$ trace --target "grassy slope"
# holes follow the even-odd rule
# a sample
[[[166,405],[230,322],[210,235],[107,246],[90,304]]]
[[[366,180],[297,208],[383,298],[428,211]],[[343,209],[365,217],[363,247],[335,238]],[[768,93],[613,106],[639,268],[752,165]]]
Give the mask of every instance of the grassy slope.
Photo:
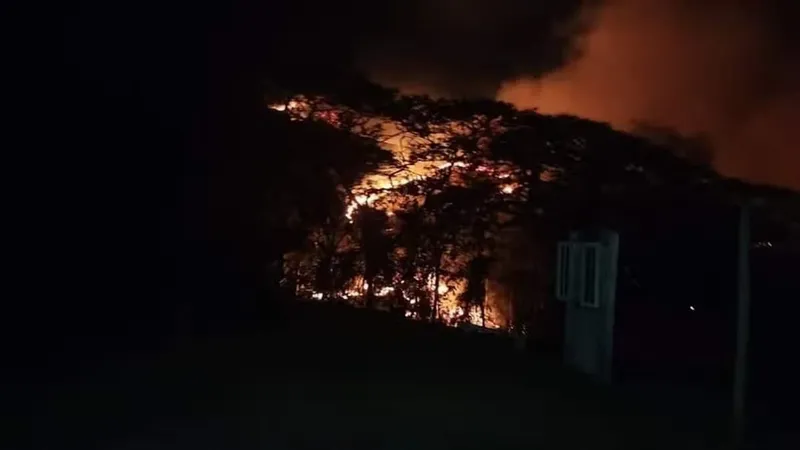
[[[283,318],[252,336],[218,337],[173,349],[157,358],[145,357],[107,365],[105,371],[93,373],[71,389],[60,389],[57,401],[40,412],[33,431],[42,447],[59,448],[95,447],[121,449],[197,449],[372,448],[379,449],[442,448],[450,449],[583,448],[704,448],[701,435],[680,431],[684,427],[628,396],[598,388],[548,362],[515,352],[510,343],[494,336],[470,336],[454,329],[442,329],[377,313],[329,305],[296,305],[284,312]]]

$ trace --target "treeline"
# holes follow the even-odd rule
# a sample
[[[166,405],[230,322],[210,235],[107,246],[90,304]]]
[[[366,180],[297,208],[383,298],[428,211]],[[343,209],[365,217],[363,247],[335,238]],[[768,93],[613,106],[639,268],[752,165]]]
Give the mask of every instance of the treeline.
[[[244,142],[248,152],[264,148],[264,162],[231,171],[239,190],[254,195],[247,203],[264,206],[255,222],[249,214],[238,226],[265,243],[259,247],[247,238],[243,249],[269,268],[272,287],[296,295],[395,310],[407,316],[450,323],[468,322],[495,327],[529,327],[546,313],[551,280],[550,265],[554,244],[572,229],[610,227],[647,240],[641,228],[658,218],[660,230],[669,229],[669,222],[682,223],[681,214],[717,216],[740,199],[754,195],[770,199],[767,210],[783,212],[778,221],[791,222],[793,194],[770,188],[758,188],[722,178],[709,167],[708,149],[695,141],[652,127],[645,127],[647,138],[617,131],[607,125],[569,116],[548,116],[488,100],[457,100],[403,95],[368,83],[338,80],[319,89],[268,89],[261,123]],[[227,204],[233,215],[245,209]]]

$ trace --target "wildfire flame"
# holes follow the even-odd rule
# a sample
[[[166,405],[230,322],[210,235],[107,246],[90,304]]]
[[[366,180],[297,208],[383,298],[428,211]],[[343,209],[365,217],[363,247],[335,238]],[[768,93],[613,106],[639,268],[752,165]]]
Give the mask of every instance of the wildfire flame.
[[[345,216],[350,222],[359,207],[366,206],[381,208],[390,216],[393,212],[390,207],[378,203],[393,191],[409,183],[427,178],[442,170],[454,168],[463,169],[468,168],[468,164],[462,161],[429,161],[416,163],[398,173],[379,173],[367,175],[350,193],[350,199],[346,204]],[[458,300],[466,285],[465,281],[460,279],[441,279],[437,287],[433,275],[427,279],[427,290],[430,298],[434,292],[438,292],[439,298],[437,317],[447,324],[454,325],[461,320],[466,320],[475,325],[483,325],[489,328],[499,329],[505,322],[498,311],[487,304],[484,318],[476,307],[467,312]],[[382,147],[391,151],[400,158],[409,156],[406,143],[416,138],[407,134],[397,133],[398,126],[386,122],[384,127],[390,135],[382,141]],[[302,96],[283,103],[268,105],[272,110],[289,113],[293,120],[307,119],[313,114],[312,109]],[[364,297],[369,286],[367,282],[362,281],[338,294],[345,299],[358,299]],[[473,168],[476,172],[492,174],[499,179],[510,179],[512,174],[498,168],[481,165]],[[410,297],[403,293],[404,299],[410,309],[403,314],[410,318],[420,318],[413,309],[422,302],[419,298]],[[387,297],[395,292],[395,287],[386,286],[378,289],[373,294],[379,298]],[[499,188],[503,194],[513,194],[520,186],[515,183],[504,183]],[[336,126],[334,115],[329,113],[315,116]],[[324,298],[323,293],[311,291],[311,298],[319,300]],[[437,139],[444,139],[443,135]]]

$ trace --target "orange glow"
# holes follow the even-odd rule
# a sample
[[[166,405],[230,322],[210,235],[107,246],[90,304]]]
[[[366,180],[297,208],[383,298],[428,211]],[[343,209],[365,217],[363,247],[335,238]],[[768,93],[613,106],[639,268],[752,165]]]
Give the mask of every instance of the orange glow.
[[[383,287],[375,294],[380,297],[386,296],[394,292],[394,288],[392,287]]]
[[[296,111],[303,108],[303,104],[295,100],[291,100],[285,103],[277,103],[269,105],[269,108],[278,111],[282,112],[287,111]]]
[[[576,57],[560,68],[542,76],[522,76],[504,81],[497,98],[521,108],[535,108],[544,114],[568,114],[608,123],[620,130],[635,131],[637,123],[664,126],[687,136],[706,136],[714,152],[714,167],[725,175],[800,189],[800,179],[797,175],[800,159],[796,146],[796,126],[800,102],[800,90],[795,80],[800,79],[800,67],[787,51],[781,33],[775,33],[770,8],[753,8],[758,2],[739,1],[629,0],[606,0],[599,7],[592,2],[580,18],[587,32],[576,39]]]
[[[422,180],[445,169],[468,169],[468,164],[462,161],[451,162],[445,161],[421,161],[399,171],[393,167],[379,169],[377,173],[367,175],[350,193],[350,201],[346,204],[345,217],[352,222],[354,214],[360,206],[368,206],[383,210],[390,215],[400,206],[389,204],[388,197],[394,190],[414,181]],[[439,300],[437,317],[446,324],[454,325],[464,318],[476,325],[481,325],[482,319],[479,311],[475,307],[466,315],[464,309],[459,303],[459,297],[467,285],[464,279],[441,277],[438,286],[435,286],[434,278],[431,274],[427,281],[428,300],[433,299],[433,292],[438,292]],[[443,134],[435,135],[422,142],[421,138],[410,133],[398,133],[398,125],[383,121],[382,126],[383,133],[387,136],[381,143],[384,148],[393,152],[398,159],[407,160],[414,147],[419,148],[431,142],[444,142],[447,136]],[[282,104],[269,105],[272,109],[290,114],[294,120],[309,119],[311,109],[301,96]],[[339,297],[352,301],[363,299],[370,285],[358,276],[349,286],[338,293]],[[486,327],[499,328],[505,323],[499,310],[488,305],[486,309]],[[474,169],[480,173],[494,174],[500,179],[508,179],[512,175],[500,168],[481,165]],[[374,294],[377,297],[386,297],[395,291],[395,286],[380,287]],[[520,185],[514,183],[508,183],[499,187],[503,193],[510,194],[515,192]],[[326,121],[336,126],[333,113],[321,115],[314,111],[314,118]],[[410,297],[403,293],[408,306],[413,307],[419,305],[422,299]],[[320,300],[325,297],[322,293],[311,291],[311,297]],[[407,311],[405,317],[415,317],[415,312]]]

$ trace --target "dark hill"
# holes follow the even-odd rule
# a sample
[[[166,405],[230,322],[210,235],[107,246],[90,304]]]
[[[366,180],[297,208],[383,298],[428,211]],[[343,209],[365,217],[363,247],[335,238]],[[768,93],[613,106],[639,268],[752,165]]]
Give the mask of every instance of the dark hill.
[[[51,386],[34,422],[34,435],[41,448],[83,448],[100,443],[99,448],[135,449],[308,448],[374,449],[449,448],[703,448],[711,433],[673,411],[661,411],[640,396],[595,386],[548,360],[516,350],[511,340],[413,322],[387,314],[334,305],[293,303],[285,306],[279,318],[248,334],[207,336],[166,349],[156,356],[120,357],[56,387]]]

